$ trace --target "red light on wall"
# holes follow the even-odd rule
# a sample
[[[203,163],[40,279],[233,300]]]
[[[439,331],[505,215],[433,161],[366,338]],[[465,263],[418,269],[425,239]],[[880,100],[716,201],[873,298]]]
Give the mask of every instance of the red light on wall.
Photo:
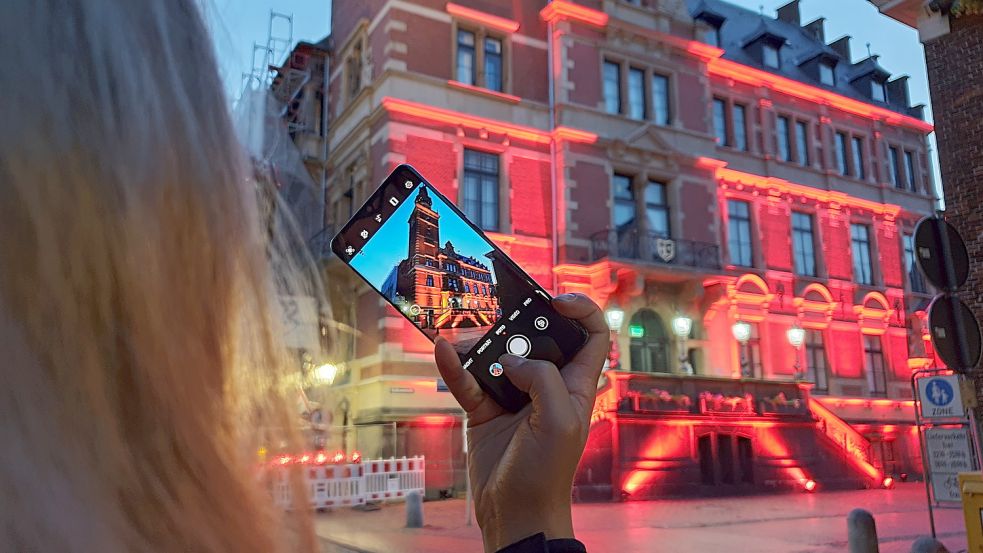
[[[588,8],[571,2],[567,0],[552,0],[544,9],[540,11],[540,16],[545,22],[550,23],[554,22],[559,19],[568,19],[600,27],[605,27],[609,19],[606,13]]]
[[[486,13],[453,3],[448,2],[446,6],[447,12],[458,17],[471,20],[496,29],[507,32],[512,33],[518,30],[520,24],[516,21]]]
[[[755,86],[766,86],[773,90],[810,101],[832,106],[845,112],[896,125],[907,127],[926,134],[934,130],[933,125],[924,121],[856,100],[822,89],[722,58],[710,59],[708,70],[710,74]]]
[[[426,415],[417,418],[416,421],[423,424],[430,425],[443,425],[452,423],[455,419],[453,416],[445,415]]]
[[[530,127],[503,122],[427,105],[389,97],[383,97],[382,102],[383,108],[390,112],[416,117],[421,119],[500,134],[504,134],[516,138],[543,144],[548,144],[555,138],[562,138],[569,141],[592,143],[597,140],[597,135],[584,131],[563,127],[558,128],[556,134]]]

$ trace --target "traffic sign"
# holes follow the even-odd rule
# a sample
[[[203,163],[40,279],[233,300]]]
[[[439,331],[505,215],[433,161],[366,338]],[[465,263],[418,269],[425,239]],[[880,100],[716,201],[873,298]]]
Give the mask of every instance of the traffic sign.
[[[974,470],[973,455],[970,446],[970,432],[968,427],[956,428],[941,428],[933,427],[925,430],[925,445],[927,450],[934,498],[937,502],[948,501],[961,502],[960,490],[958,484],[958,474]]]
[[[979,362],[983,345],[981,342],[980,327],[974,315],[966,305],[956,297],[947,295],[939,295],[930,304],[928,318],[933,345],[937,353],[947,366],[957,371],[969,371]],[[960,353],[961,345],[964,351]]]
[[[918,379],[918,392],[921,410],[922,419],[955,418],[965,416],[964,408],[960,392],[959,377],[955,375],[947,375],[922,378]]]
[[[964,242],[956,229],[939,217],[925,217],[915,226],[914,241],[918,265],[932,284],[943,290],[953,290],[961,286],[966,282],[969,272],[969,256]],[[951,263],[951,270],[946,266]]]

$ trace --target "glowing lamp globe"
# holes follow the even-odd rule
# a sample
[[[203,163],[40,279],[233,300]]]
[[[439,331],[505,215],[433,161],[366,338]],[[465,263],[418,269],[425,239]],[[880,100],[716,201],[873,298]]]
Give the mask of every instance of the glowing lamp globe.
[[[338,366],[328,363],[316,367],[313,371],[313,376],[316,381],[330,385],[335,380],[338,370]]]
[[[679,315],[672,320],[673,333],[680,338],[685,338],[689,336],[692,329],[693,322],[691,318],[685,316]]]
[[[805,330],[797,326],[794,326],[787,331],[787,338],[789,342],[793,347],[797,349],[801,347],[804,341],[805,335]]]
[[[751,324],[741,321],[737,321],[731,328],[733,336],[738,342],[745,343],[749,341],[751,336]]]
[[[609,329],[616,332],[620,329],[623,323],[625,312],[617,306],[613,305],[605,311],[605,316]]]

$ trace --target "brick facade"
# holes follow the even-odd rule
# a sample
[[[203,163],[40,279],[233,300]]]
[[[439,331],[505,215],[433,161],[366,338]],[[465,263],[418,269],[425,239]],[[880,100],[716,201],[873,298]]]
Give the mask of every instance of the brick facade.
[[[980,208],[983,203],[983,16],[966,16],[950,19],[950,32],[925,43],[925,51],[937,134],[939,159],[946,205],[946,219],[957,228],[965,241],[971,262],[969,277],[960,297],[972,308],[978,320],[983,321],[983,214]]]

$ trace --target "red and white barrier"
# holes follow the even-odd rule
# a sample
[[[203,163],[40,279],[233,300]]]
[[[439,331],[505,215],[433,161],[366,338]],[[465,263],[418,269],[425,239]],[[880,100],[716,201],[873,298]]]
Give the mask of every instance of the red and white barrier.
[[[274,472],[270,488],[275,504],[286,509],[292,508],[292,495],[287,471],[299,468],[302,472],[303,484],[308,491],[310,507],[316,509],[362,505],[368,501],[403,500],[410,491],[424,492],[425,474],[425,459],[421,456],[409,458],[382,460],[371,460],[360,463],[332,464],[321,464],[312,456],[292,458],[287,462],[283,456],[273,462]]]
[[[422,494],[424,490],[425,458],[421,457],[368,461],[362,464],[365,468],[364,487],[367,501],[376,501],[392,499],[401,499],[411,491],[418,491]]]

